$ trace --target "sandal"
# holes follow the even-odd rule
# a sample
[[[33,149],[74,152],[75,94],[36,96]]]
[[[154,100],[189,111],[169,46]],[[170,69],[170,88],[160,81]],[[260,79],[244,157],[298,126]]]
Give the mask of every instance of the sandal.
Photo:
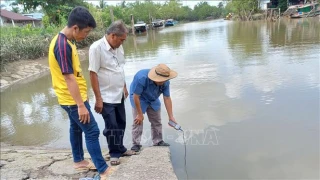
[[[88,161],[88,165],[80,167],[75,167],[74,166],[75,170],[81,171],[86,170],[96,170],[96,168],[92,161]]]
[[[165,142],[163,140],[154,145],[155,146],[170,146],[170,144]]]
[[[113,166],[119,165],[120,163],[120,162],[119,158],[112,157],[111,159],[110,157],[110,164]]]
[[[130,156],[138,154],[134,151],[132,150],[127,150],[126,152],[122,153],[122,157],[125,156]]]
[[[108,180],[108,176],[105,176],[98,174],[95,176],[94,176],[93,180]]]
[[[136,152],[139,152],[140,151],[142,146],[140,145],[135,145],[130,149]]]
[[[107,154],[104,159],[106,160],[104,161],[110,161],[110,156],[111,155]]]
[[[110,167],[107,168],[109,169],[107,174],[104,175],[98,174],[95,176],[94,176],[93,180],[108,180],[108,176],[110,176],[114,171],[114,169]]]

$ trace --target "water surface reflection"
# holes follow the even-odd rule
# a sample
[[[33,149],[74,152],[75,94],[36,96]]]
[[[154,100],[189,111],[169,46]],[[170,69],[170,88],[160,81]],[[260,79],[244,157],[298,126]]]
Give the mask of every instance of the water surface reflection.
[[[233,22],[220,20],[182,24],[157,31],[150,31],[145,35],[134,37],[130,36],[124,45],[127,62],[125,69],[128,86],[137,70],[151,67],[160,63],[166,63],[180,74],[171,83],[171,93],[173,101],[175,117],[186,131],[188,140],[187,151],[188,172],[191,179],[319,179],[319,93],[320,27],[319,18],[306,18],[308,19],[290,20],[283,19],[278,22]],[[58,106],[52,90],[50,76],[45,76],[35,81],[14,87],[10,90],[1,93],[1,141],[19,145],[46,145],[54,147],[69,147],[68,138],[68,119],[62,109]],[[181,134],[166,126],[167,114],[162,111],[165,139],[171,143],[171,156],[175,171],[179,179],[185,179],[184,168],[184,148]],[[129,102],[126,100],[127,114],[127,128],[125,140],[127,147],[131,146],[131,133],[132,117]],[[102,118],[95,114],[100,128],[104,127]],[[104,149],[107,145],[102,135],[100,141]],[[89,95],[93,106],[93,93],[90,88]],[[145,120],[145,130],[149,129],[150,123]],[[151,139],[144,141],[144,145],[151,145]],[[86,60],[83,64],[83,70],[89,66]],[[145,131],[145,136],[150,137],[150,131]],[[88,71],[84,72],[88,80]],[[213,143],[204,143],[211,139]]]

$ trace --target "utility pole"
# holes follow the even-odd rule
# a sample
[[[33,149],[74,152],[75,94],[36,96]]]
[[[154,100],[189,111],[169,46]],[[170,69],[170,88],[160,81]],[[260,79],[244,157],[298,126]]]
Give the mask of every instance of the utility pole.
[[[134,18],[132,14],[131,15],[131,22],[132,30],[132,34],[135,35],[134,21]]]
[[[110,10],[111,21],[114,22],[114,20],[113,9],[111,7]]]

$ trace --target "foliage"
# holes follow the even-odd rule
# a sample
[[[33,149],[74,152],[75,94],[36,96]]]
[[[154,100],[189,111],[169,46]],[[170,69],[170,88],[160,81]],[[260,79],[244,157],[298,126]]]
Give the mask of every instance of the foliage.
[[[97,28],[102,28],[104,27],[104,23],[102,17],[103,10],[101,9],[97,9],[92,5],[90,4],[88,7],[89,12],[91,13],[95,20],[97,25]]]
[[[46,28],[35,28],[30,25],[26,25],[25,27],[1,27],[0,46],[0,64],[2,69],[4,64],[14,61],[18,60],[31,59],[36,59],[40,57],[46,56],[48,52],[48,48],[51,40],[63,27],[55,26],[49,26]],[[88,37],[83,41],[76,45],[80,48],[86,47],[103,36],[104,32],[99,30],[95,30],[90,33]]]
[[[67,0],[69,1],[61,0],[16,0],[16,2],[23,5],[25,10],[29,10],[36,9],[40,5],[43,9],[46,15],[49,17],[50,23],[58,24],[62,22],[62,18],[66,19],[71,10],[76,6],[83,6],[87,7],[87,3],[86,3],[82,0]]]
[[[19,7],[12,7],[12,12],[19,13],[20,13]]]
[[[114,15],[120,19],[123,19],[125,23],[130,24],[130,17],[131,13],[134,16],[135,22],[139,21],[143,21],[149,23],[155,19],[174,19],[180,21],[186,21],[203,20],[209,17],[217,18],[221,17],[223,10],[218,8],[214,6],[210,6],[207,2],[201,2],[196,5],[193,10],[187,6],[182,6],[182,3],[178,0],[172,0],[168,1],[163,4],[153,2],[153,1],[148,0],[144,2],[138,1],[131,3],[127,4],[123,2],[121,8],[125,11],[122,11],[121,15],[116,15],[114,10]]]
[[[231,11],[233,13],[237,15],[238,15],[241,20],[248,20],[252,19],[252,15],[259,10],[259,0],[242,0],[244,1],[236,0],[238,1],[227,0],[229,1],[226,7],[226,9]]]
[[[156,3],[157,1],[148,0],[142,1],[129,2],[123,1],[116,6],[109,6],[106,0],[99,0],[99,5],[96,7],[81,0],[70,0],[66,1],[62,0],[15,0],[20,4],[24,5],[25,10],[34,10],[36,7],[41,6],[46,16],[45,17],[44,26],[47,27],[50,25],[60,25],[66,22],[68,15],[73,8],[80,5],[87,7],[94,16],[101,28],[107,27],[111,22],[110,9],[112,9],[115,20],[122,19],[127,24],[131,23],[130,15],[134,15],[135,22],[139,21],[143,21],[150,24],[153,19],[174,19],[180,21],[186,21],[203,20],[209,17],[214,18],[219,18],[226,14],[223,5],[221,1],[218,6],[219,7],[211,6],[206,2],[201,2],[196,5],[193,10],[187,6],[182,6],[181,0],[169,0],[164,3]]]
[[[106,0],[99,0],[99,6],[97,6],[101,9],[105,8],[107,6],[107,2],[104,1]]]
[[[281,12],[282,12],[286,11],[288,7],[287,4],[287,0],[278,0],[278,9],[279,7]]]
[[[100,0],[100,6],[96,7],[81,0],[70,0],[66,1],[60,0],[17,0],[17,3],[24,5],[24,11],[31,11],[40,6],[41,6],[45,15],[42,20],[43,27],[39,28],[35,28],[30,25],[27,25],[23,27],[1,27],[1,38],[0,36],[1,45],[0,56],[1,60],[0,62],[1,66],[6,63],[12,61],[24,59],[34,59],[47,55],[49,44],[51,40],[67,23],[67,16],[74,7],[79,5],[87,7],[96,21],[97,27],[85,40],[77,44],[78,48],[86,47],[103,36],[107,27],[111,24],[111,18],[110,11],[112,8],[114,20],[122,19],[127,24],[131,24],[130,15],[134,16],[135,22],[140,21],[144,21],[150,24],[152,20],[159,19],[174,19],[180,21],[188,21],[203,20],[209,18],[219,18],[226,13],[226,10],[229,5],[228,3],[225,9],[223,3],[219,3],[218,7],[209,5],[207,2],[200,2],[192,9],[187,6],[183,6],[180,0],[169,0],[164,3],[157,3],[151,0],[130,2],[129,3],[122,1],[118,6],[111,6],[106,4],[106,0]]]
[[[194,12],[198,19],[205,19],[205,18],[213,15],[213,7],[211,6],[206,2],[201,2],[197,4],[194,8]]]
[[[48,46],[48,38],[38,38],[41,36],[26,36],[23,38],[15,38],[8,36],[10,37],[7,37],[1,38],[1,48],[0,53],[1,61],[1,65],[11,61],[23,59],[34,59],[43,56],[47,54]]]
[[[49,16],[46,15],[42,17],[42,23],[45,28],[46,28],[50,26],[50,21]]]

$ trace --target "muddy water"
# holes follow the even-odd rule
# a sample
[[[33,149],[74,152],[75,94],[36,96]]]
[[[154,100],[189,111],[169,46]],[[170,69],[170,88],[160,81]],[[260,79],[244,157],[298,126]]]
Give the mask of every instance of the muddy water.
[[[171,94],[174,106],[174,115],[185,131],[185,138],[187,142],[187,169],[190,179],[319,179],[319,94],[320,22],[318,18],[287,20],[283,19],[278,22],[233,22],[220,20],[182,24],[128,38],[124,45],[127,62],[125,69],[127,85],[130,85],[134,73],[143,68],[150,68],[159,63],[165,63],[178,72],[178,77],[171,82]],[[69,147],[68,132],[69,122],[65,113],[58,104],[51,86],[51,76],[44,76],[34,81],[16,85],[1,93],[1,141],[17,145],[43,145],[53,147]],[[167,116],[163,105],[162,110],[163,119],[164,139],[169,142],[174,169],[179,179],[186,179],[184,167],[184,150],[182,133],[178,132],[167,126]],[[131,132],[132,118],[130,104],[126,100],[127,114],[127,129],[125,141],[127,147],[131,147]],[[143,145],[150,146],[150,123],[145,119]],[[104,127],[103,120],[100,116],[95,114],[101,131]],[[102,135],[100,141],[103,148],[108,148],[105,139]],[[90,88],[90,102],[93,107],[94,97]],[[89,63],[85,61],[82,66],[85,71]],[[87,70],[84,74],[89,81]]]

